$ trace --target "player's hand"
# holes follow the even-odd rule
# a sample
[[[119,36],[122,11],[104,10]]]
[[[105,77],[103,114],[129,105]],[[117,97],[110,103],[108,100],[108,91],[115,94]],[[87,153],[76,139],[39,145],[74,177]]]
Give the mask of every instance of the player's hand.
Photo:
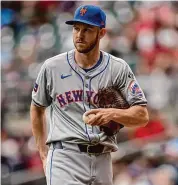
[[[46,176],[46,163],[47,159],[46,158],[42,160],[43,168],[45,176]]]
[[[112,120],[114,111],[112,108],[106,108],[108,109],[102,108],[98,108],[100,109],[93,109],[89,111],[86,112],[86,116],[90,115],[91,114],[95,114],[95,116],[92,116],[90,119],[89,117],[88,124],[94,126],[99,126],[107,124],[108,122]]]
[[[40,157],[42,162],[44,173],[46,176],[46,168],[47,158],[49,147],[46,145],[42,146],[44,145],[42,145],[39,150]]]

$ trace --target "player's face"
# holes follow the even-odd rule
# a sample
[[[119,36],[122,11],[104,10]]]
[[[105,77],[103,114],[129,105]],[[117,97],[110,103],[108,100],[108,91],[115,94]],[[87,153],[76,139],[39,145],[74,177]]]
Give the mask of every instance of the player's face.
[[[73,27],[73,40],[75,47],[76,48],[78,52],[83,53],[87,53],[91,51],[95,46],[99,44],[100,37],[100,33],[101,29],[98,27],[92,26],[85,24],[79,23],[75,23]]]

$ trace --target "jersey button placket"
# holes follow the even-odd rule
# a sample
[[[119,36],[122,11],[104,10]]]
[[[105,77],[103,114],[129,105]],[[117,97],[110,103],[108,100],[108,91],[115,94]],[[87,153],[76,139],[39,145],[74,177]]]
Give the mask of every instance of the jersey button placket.
[[[98,138],[96,134],[94,133],[93,132],[93,127],[91,125],[87,125],[87,127],[88,133],[92,143],[94,144],[98,142]],[[88,91],[92,90],[89,88],[89,85],[92,85],[88,83],[90,82],[90,77],[89,76],[85,76],[85,87],[87,91]],[[88,100],[87,93],[86,95],[85,93],[85,98],[86,102],[85,103],[87,102],[88,105],[90,103],[86,101]],[[90,107],[87,108],[90,110]],[[86,91],[84,92],[86,93]]]
[[[85,80],[84,81],[85,85],[85,89],[84,94],[85,104],[87,104],[87,110],[89,110],[89,106],[88,108],[89,104],[88,101],[87,103],[88,97],[86,91],[89,91],[89,83],[90,77],[89,76],[85,76]],[[89,136],[92,142],[93,138],[93,134],[94,135],[92,131],[92,126],[88,125],[87,124],[87,128]]]
[[[89,88],[89,83],[88,85],[90,77],[89,76],[85,76],[85,87],[88,88]]]
[[[87,93],[86,91],[89,91],[89,79],[90,77],[89,76],[85,76],[84,81],[84,101],[86,102],[84,102],[87,106],[87,110],[89,110],[89,106],[88,108],[89,105]]]

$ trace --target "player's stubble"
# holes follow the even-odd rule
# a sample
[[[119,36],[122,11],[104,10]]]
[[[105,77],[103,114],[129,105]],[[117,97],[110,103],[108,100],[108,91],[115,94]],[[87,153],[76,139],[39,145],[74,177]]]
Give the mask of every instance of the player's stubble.
[[[83,49],[78,47],[74,40],[73,41],[74,45],[76,49],[79,53],[89,53],[92,49],[93,51],[93,48],[97,45],[99,38],[99,29],[97,32],[96,38],[91,42],[87,48],[83,48]]]

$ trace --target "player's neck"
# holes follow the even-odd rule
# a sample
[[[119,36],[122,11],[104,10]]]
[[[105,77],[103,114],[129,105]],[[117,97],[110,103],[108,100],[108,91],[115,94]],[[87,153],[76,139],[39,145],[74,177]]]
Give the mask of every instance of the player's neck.
[[[78,65],[82,68],[86,68],[84,69],[90,68],[96,64],[100,57],[100,52],[99,47],[97,50],[93,50],[88,53],[79,53],[76,49],[75,52],[75,60]]]

